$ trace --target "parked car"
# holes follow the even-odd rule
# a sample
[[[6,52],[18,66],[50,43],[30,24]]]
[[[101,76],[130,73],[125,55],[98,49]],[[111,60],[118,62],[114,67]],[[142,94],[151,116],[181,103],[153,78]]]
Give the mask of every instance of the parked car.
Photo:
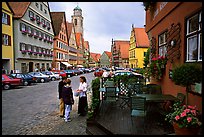
[[[71,77],[75,75],[74,71],[72,70],[63,70],[67,73],[66,74],[67,77]]]
[[[7,90],[11,88],[12,87],[21,86],[23,83],[23,79],[20,79],[14,78],[11,76],[4,74],[2,74],[2,85],[3,89]]]
[[[26,86],[32,84],[30,83],[35,83],[37,79],[37,78],[32,76],[32,75],[25,73],[11,73],[13,74],[9,74],[13,77],[19,79],[23,79],[23,85]]]
[[[59,74],[56,74],[51,71],[42,71],[44,72],[40,72],[42,73],[49,76],[52,81],[54,81],[60,79],[60,78]]]
[[[104,71],[101,69],[99,69],[95,71],[94,74],[95,77],[101,77]]]
[[[42,82],[40,83],[49,82],[50,81],[50,77],[49,76],[44,74],[40,72],[31,72],[27,74],[33,75],[32,76],[37,78],[36,81],[37,82]]]
[[[74,73],[76,76],[82,74],[80,73],[82,72],[77,69],[73,69]]]
[[[54,74],[59,74],[60,79],[62,79],[62,77],[67,77],[66,72],[63,70],[55,70],[51,72],[54,72]]]

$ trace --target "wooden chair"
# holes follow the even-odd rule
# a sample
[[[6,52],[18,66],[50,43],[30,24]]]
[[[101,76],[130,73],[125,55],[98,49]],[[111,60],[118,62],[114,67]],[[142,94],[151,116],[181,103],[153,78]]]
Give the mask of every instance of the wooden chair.
[[[143,129],[145,132],[145,127],[146,111],[146,98],[144,97],[135,96],[131,96],[131,118],[132,124],[133,126],[133,120],[132,118],[135,117],[139,118],[143,117]]]

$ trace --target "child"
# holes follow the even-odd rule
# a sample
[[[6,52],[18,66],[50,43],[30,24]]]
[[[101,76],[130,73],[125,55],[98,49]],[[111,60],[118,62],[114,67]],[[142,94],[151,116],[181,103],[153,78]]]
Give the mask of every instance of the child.
[[[67,79],[66,83],[63,88],[62,91],[62,95],[65,106],[65,122],[69,122],[71,121],[70,117],[70,113],[72,109],[72,105],[74,104],[73,94],[72,89],[70,85],[71,85],[71,80],[69,79]]]

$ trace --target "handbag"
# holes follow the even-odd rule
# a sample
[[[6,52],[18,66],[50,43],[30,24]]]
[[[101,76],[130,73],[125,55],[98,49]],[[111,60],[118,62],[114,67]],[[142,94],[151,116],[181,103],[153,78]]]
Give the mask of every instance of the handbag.
[[[74,96],[77,97],[79,96],[79,92],[75,91],[74,92]]]

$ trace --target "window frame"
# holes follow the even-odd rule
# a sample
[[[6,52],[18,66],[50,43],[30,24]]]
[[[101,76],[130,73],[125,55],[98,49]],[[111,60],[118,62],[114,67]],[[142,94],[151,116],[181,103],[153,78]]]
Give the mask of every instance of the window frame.
[[[10,25],[10,15],[6,14],[8,13],[2,12],[2,24],[9,25]],[[4,15],[6,16],[3,16]]]
[[[11,36],[10,36],[7,34],[2,34],[2,45],[7,46],[11,46]]]
[[[202,11],[197,11],[197,12],[188,17],[187,16],[185,20],[186,26],[186,32],[185,36],[186,46],[185,45],[186,50],[185,57],[186,57],[185,62],[202,62],[202,57],[200,60],[201,55],[200,57],[200,54],[202,50],[201,48],[202,48],[201,42],[202,38],[201,40],[200,38],[202,34],[202,21],[201,23],[202,18],[201,13],[202,15]],[[189,56],[189,38],[193,38],[191,37],[196,37],[197,39],[196,43],[197,45],[197,58],[193,60],[191,59],[190,61]],[[190,24],[189,20],[190,21],[193,17],[197,16],[198,16],[198,29],[192,32],[189,32]]]
[[[161,56],[165,57],[167,53],[167,36],[166,38],[167,34],[167,30],[166,30],[162,32],[158,35],[158,55]],[[164,42],[160,44],[160,38],[163,34],[164,36]],[[166,48],[165,49],[165,52],[163,56],[163,51],[161,55],[160,53],[160,48]],[[163,50],[164,50],[164,49],[163,49]]]

